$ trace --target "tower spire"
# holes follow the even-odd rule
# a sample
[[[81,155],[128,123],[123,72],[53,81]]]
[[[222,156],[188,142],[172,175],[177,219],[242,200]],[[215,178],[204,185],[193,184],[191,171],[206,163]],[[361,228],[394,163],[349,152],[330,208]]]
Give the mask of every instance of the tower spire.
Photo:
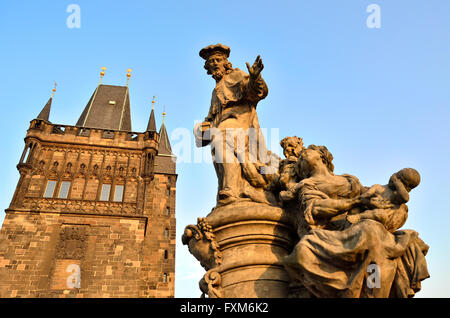
[[[57,84],[55,80],[54,85],[54,89],[53,87],[51,96],[46,104],[37,117],[37,119],[46,120],[44,121],[49,121],[49,118],[51,107],[53,97],[56,90],[56,88]]]
[[[167,131],[165,125],[165,118],[166,114],[165,109],[165,104],[164,106],[163,117],[163,121],[159,132],[160,138],[160,142],[159,147],[158,154],[161,154],[172,155],[172,151]]]
[[[155,96],[153,96],[152,104],[152,108],[147,127],[147,129],[146,131],[156,132],[156,122],[154,112],[154,110]]]

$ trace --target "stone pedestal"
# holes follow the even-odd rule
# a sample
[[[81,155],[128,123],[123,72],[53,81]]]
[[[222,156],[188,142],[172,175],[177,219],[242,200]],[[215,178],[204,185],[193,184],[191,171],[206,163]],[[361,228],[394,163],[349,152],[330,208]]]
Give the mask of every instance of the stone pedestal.
[[[290,217],[282,208],[251,202],[241,202],[215,208],[206,218],[200,218],[196,226],[192,225],[187,227],[183,236],[183,243],[189,246],[190,251],[201,263],[207,272],[200,283],[202,291],[210,297],[241,298],[288,297],[288,287],[290,280],[282,264],[282,260],[291,250],[297,239],[295,230],[291,226]]]

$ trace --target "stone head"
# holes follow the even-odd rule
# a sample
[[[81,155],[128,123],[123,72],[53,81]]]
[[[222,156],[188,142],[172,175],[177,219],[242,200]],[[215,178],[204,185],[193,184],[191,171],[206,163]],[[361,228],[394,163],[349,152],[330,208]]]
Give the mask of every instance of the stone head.
[[[334,166],[332,162],[333,156],[328,150],[325,146],[310,145],[308,148],[301,150],[299,158],[297,168],[302,178],[307,178],[317,168],[324,165],[331,174],[334,170]]]
[[[292,136],[294,137],[287,137],[283,138],[280,142],[280,144],[283,149],[283,154],[284,154],[286,158],[292,157],[293,156],[297,158],[299,157],[300,153],[304,148],[303,145],[303,139],[296,136]]]
[[[204,67],[207,71],[207,74],[212,76],[216,81],[220,81],[221,78],[226,74],[230,73],[233,69],[231,62],[228,61],[230,50],[227,46],[220,44],[211,45],[201,50],[199,54],[205,61]]]
[[[389,186],[395,185],[394,176],[399,180],[400,180],[405,187],[405,189],[409,192],[420,184],[420,175],[417,170],[416,170],[412,168],[405,168],[392,175],[389,181]]]

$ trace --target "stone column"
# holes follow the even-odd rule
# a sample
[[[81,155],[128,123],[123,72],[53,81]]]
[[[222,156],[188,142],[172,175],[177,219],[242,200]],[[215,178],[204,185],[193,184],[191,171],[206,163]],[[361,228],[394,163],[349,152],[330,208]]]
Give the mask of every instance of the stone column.
[[[282,264],[282,259],[289,254],[297,239],[296,230],[291,226],[290,215],[281,208],[259,203],[245,201],[215,208],[206,218],[199,218],[198,224],[186,227],[183,237],[183,243],[188,246],[190,251],[200,262],[207,271],[200,283],[200,289],[211,298],[265,298],[288,297],[288,287],[290,280]]]

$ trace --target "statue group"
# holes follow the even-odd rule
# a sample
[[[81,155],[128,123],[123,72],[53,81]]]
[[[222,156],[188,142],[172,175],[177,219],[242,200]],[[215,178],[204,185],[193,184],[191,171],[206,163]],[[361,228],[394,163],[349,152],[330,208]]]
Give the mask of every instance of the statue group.
[[[207,216],[198,218],[197,224],[186,226],[182,241],[207,271],[199,284],[203,296],[235,298],[260,297],[394,297],[398,298],[413,297],[421,288],[421,281],[429,277],[425,256],[429,248],[414,230],[400,229],[407,221],[409,194],[420,182],[420,175],[415,169],[405,168],[393,174],[385,185],[363,186],[356,176],[334,174],[333,156],[325,146],[310,145],[305,148],[302,138],[295,136],[283,138],[280,143],[286,158],[282,159],[267,149],[259,124],[256,110],[258,102],[267,96],[268,88],[261,75],[264,66],[259,55],[253,65],[247,64],[248,74],[229,63],[230,48],[220,43],[203,48],[199,54],[205,61],[204,67],[216,82],[209,111],[204,121],[193,128],[197,146],[210,146],[218,182],[217,204]]]

